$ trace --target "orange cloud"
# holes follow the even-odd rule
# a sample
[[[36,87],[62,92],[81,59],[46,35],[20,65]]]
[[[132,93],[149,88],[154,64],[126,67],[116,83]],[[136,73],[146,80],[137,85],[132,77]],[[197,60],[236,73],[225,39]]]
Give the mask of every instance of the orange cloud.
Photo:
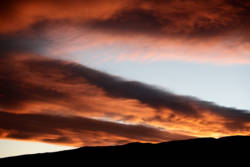
[[[212,136],[217,137],[229,135],[250,135],[250,115],[248,111],[225,107],[190,97],[177,95],[136,81],[127,81],[111,75],[91,69],[76,63],[43,57],[38,55],[30,54],[13,54],[1,57],[0,76],[0,85],[2,89],[0,90],[1,122],[0,126],[1,138],[10,138],[48,142],[67,145],[103,145],[123,143],[134,141],[149,142],[157,142],[194,137],[199,137]],[[94,136],[98,136],[98,141]]]
[[[235,1],[225,0],[193,1],[180,1],[182,0],[170,1],[160,0],[154,1],[136,0],[138,1],[126,0],[119,1],[111,0],[95,0],[91,1],[79,0],[74,1],[64,0],[60,1],[56,0],[29,0],[21,1],[13,0],[7,1],[3,0],[1,7],[1,12],[0,17],[2,21],[0,28],[0,40],[9,35],[15,36],[19,33],[32,38],[47,38],[48,46],[42,48],[52,55],[63,55],[70,59],[77,59],[65,55],[88,50],[94,51],[104,47],[108,50],[113,50],[111,57],[108,51],[102,51],[103,61],[107,60],[124,61],[138,61],[179,60],[221,64],[249,64],[249,17],[250,6],[249,2],[243,0]],[[20,35],[15,38],[20,39]]]
[[[161,34],[162,35],[167,34],[171,36],[188,35],[201,37],[222,34],[237,30],[244,31],[244,27],[247,23],[249,12],[248,10],[250,6],[249,2],[241,0],[236,2],[227,0],[192,1],[183,1],[179,0],[175,1],[166,1],[162,0],[154,1],[148,0],[150,1],[140,0],[136,1],[126,0],[119,1],[111,0],[95,0],[91,1],[79,0],[74,1],[64,0],[59,1],[57,0],[29,0],[21,1],[12,0],[10,1],[3,1],[1,18],[3,18],[5,22],[1,27],[1,32],[8,31],[13,31],[27,27],[42,20],[50,20],[55,21],[62,20],[72,22],[80,22],[87,26],[115,33],[120,31],[129,33],[133,32],[138,33]]]
[[[56,0],[30,0],[20,1],[12,0],[10,1],[3,1],[1,9],[2,13],[0,17],[4,20],[4,24],[1,24],[0,29],[0,33],[9,33],[29,28],[32,25],[40,21],[47,20],[54,20],[52,21],[61,20],[68,20],[73,22],[78,21],[84,21],[84,20],[97,18],[101,19],[105,19],[124,6],[124,2],[120,1],[110,0],[98,0],[88,1],[80,0],[72,1],[64,0],[60,1]]]
[[[1,117],[0,130],[1,128],[0,135],[1,138],[11,138],[25,140],[29,140],[53,143],[58,144],[75,146],[92,145],[110,145],[126,143],[134,141],[149,142],[157,142],[169,140],[178,138],[180,139],[191,138],[184,135],[173,134],[163,131],[156,129],[158,128],[149,127],[141,125],[129,125],[106,121],[100,120],[81,117],[71,116],[65,117],[57,115],[33,114],[13,114],[5,112],[0,112]]]

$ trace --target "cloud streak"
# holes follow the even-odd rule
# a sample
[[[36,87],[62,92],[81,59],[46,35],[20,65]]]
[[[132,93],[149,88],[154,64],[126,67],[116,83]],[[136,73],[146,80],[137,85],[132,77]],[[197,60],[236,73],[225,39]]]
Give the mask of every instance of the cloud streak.
[[[0,136],[2,137],[26,140],[33,140],[58,144],[71,145],[75,146],[92,145],[119,144],[126,143],[134,141],[153,142],[157,142],[176,139],[186,139],[191,137],[183,135],[173,134],[163,131],[159,130],[156,128],[140,125],[129,125],[106,121],[75,116],[65,117],[57,115],[31,114],[15,114],[4,112],[0,112],[1,118],[0,116],[1,121],[0,126],[1,127]]]
[[[250,116],[249,111],[242,110],[220,106],[210,102],[203,101],[193,97],[177,95],[171,92],[149,85],[136,81],[128,81],[121,78],[97,71],[76,63],[61,60],[53,59],[42,56],[26,53],[28,54],[12,54],[1,57],[0,79],[1,83],[0,98],[1,114],[3,119],[3,123],[0,127],[2,131],[2,138],[10,138],[42,141],[47,142],[66,144],[70,137],[75,138],[75,141],[68,141],[69,145],[75,142],[79,144],[104,145],[119,142],[119,138],[123,138],[124,143],[136,140],[156,142],[175,139],[180,139],[190,136],[196,137],[207,136],[212,136],[216,137],[220,136],[241,134],[244,135],[249,135],[250,121]],[[79,135],[81,130],[90,132],[94,131],[100,138],[103,143],[81,141],[84,136]],[[102,125],[107,123],[106,129],[101,129]],[[98,120],[97,126],[94,126],[94,120]],[[18,124],[21,122],[28,122],[22,126]],[[105,134],[111,134],[116,137],[109,137]],[[116,127],[113,132],[111,126]],[[139,134],[145,130],[145,134]],[[90,121],[91,127],[87,125]],[[48,128],[53,130],[47,132]],[[134,136],[137,132],[139,136]],[[8,68],[11,64],[12,68]],[[47,127],[42,123],[46,123]],[[30,129],[34,126],[34,130]]]

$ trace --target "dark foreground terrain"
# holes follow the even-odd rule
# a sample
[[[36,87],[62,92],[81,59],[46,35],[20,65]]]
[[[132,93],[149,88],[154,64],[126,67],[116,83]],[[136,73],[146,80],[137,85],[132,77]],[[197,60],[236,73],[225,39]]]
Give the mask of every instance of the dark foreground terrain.
[[[153,166],[173,166],[169,164],[180,164],[185,165],[196,164],[200,164],[200,166],[205,166],[208,164],[212,164],[216,167],[218,162],[223,163],[227,163],[233,161],[234,163],[249,162],[245,165],[249,167],[250,159],[250,136],[233,136],[231,137],[226,137],[218,139],[210,138],[204,138],[179,141],[174,141],[156,144],[134,143],[119,146],[97,147],[84,147],[77,149],[52,153],[47,153],[12,157],[0,159],[0,165],[7,164],[3,166],[14,164],[17,166],[30,165],[28,166],[50,165],[55,164],[56,166],[70,164],[70,166],[92,166],[97,164],[101,165],[116,166],[133,166],[136,164],[140,166],[145,165],[153,164]]]

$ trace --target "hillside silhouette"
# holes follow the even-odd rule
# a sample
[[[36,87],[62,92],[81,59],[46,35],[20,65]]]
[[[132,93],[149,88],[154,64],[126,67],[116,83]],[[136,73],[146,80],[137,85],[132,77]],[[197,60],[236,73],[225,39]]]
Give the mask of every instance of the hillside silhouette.
[[[115,146],[82,147],[77,149],[57,152],[28,155],[4,158],[0,159],[0,164],[36,165],[49,165],[53,164],[60,165],[70,164],[74,166],[89,166],[98,164],[101,165],[117,166],[124,165],[129,165],[133,166],[133,164],[146,165],[149,163],[157,165],[166,164],[162,166],[167,166],[168,163],[175,164],[207,164],[213,162],[218,162],[243,161],[249,159],[248,153],[250,149],[250,136],[232,136],[230,137],[225,137],[217,139],[211,138],[200,138],[187,140],[173,141],[158,144],[142,143],[130,143],[125,145]]]

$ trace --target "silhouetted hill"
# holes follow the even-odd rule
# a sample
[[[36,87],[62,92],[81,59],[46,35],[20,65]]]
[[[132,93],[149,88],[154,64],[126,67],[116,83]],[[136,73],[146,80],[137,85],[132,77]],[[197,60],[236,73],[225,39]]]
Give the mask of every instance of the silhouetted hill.
[[[203,165],[211,163],[218,163],[218,161],[227,163],[231,161],[237,161],[241,162],[250,159],[249,155],[250,147],[250,136],[233,136],[231,137],[224,137],[219,139],[209,138],[203,138],[178,141],[174,141],[156,144],[142,143],[134,143],[118,146],[96,147],[84,147],[72,150],[58,152],[19,156],[0,159],[0,164],[4,164],[33,165],[52,165],[50,164],[62,165],[69,164],[75,166],[77,165],[82,166],[89,166],[98,164],[103,165],[115,166],[128,165],[133,166],[133,164],[146,165],[151,162],[157,166],[163,163],[165,167],[169,164],[199,164]]]

